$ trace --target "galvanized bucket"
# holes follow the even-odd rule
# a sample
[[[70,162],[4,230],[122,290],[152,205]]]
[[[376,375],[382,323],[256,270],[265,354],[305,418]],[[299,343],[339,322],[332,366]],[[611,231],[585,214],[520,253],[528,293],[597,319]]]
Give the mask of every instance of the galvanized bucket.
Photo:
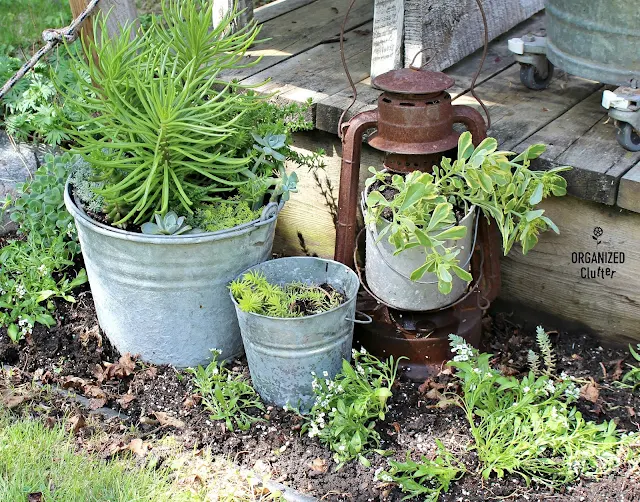
[[[75,219],[84,260],[100,326],[114,346],[122,353],[139,354],[144,361],[155,364],[169,364],[179,367],[191,367],[207,363],[211,355],[210,350],[216,348],[222,351],[222,358],[228,359],[242,354],[243,348],[233,304],[229,299],[227,284],[243,270],[270,258],[277,216],[282,206],[274,203],[266,206],[260,219],[224,231],[174,236],[148,235],[121,230],[94,221],[74,202],[68,183],[65,192],[66,207]]]
[[[343,264],[334,261],[311,257],[289,257],[272,260],[252,267],[248,270],[262,272],[270,283],[282,285],[296,281],[319,285],[326,282],[346,295],[346,302],[331,311],[300,318],[276,318],[242,311],[232,297],[236,310],[253,384],[265,402],[281,406],[288,404],[304,411],[310,409],[314,401],[312,371],[320,377],[333,378],[341,369],[343,358],[350,361],[354,322],[362,322],[355,319],[356,298],[360,283],[356,274]]]
[[[465,293],[468,284],[453,274],[452,291],[448,294],[442,294],[438,289],[437,275],[428,272],[418,281],[411,281],[410,274],[425,262],[425,252],[420,246],[406,250],[394,256],[394,247],[385,238],[379,239],[378,235],[384,226],[382,222],[367,225],[366,234],[366,249],[365,274],[368,288],[387,305],[401,310],[420,311],[427,311],[441,308],[451,304]],[[458,257],[461,267],[469,272],[473,245],[477,231],[477,218],[474,232],[475,206],[472,206],[459,224],[468,228],[465,237],[456,241],[447,241],[445,246],[461,248]],[[363,203],[363,214],[367,214]]]

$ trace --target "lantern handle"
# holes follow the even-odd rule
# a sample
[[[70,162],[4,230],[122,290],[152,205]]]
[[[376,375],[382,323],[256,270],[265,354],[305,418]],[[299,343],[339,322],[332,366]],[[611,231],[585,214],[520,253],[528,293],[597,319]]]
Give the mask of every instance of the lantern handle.
[[[486,138],[487,131],[486,127],[487,127],[481,114],[474,109],[466,105],[453,105],[453,122],[464,124],[472,136],[473,145],[476,146]]]

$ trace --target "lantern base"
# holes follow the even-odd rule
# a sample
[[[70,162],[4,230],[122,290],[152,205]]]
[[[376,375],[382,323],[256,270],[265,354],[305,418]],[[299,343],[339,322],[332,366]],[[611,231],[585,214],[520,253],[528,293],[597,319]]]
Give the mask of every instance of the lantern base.
[[[373,320],[371,324],[357,325],[354,334],[355,347],[363,347],[378,358],[385,359],[392,355],[396,360],[401,356],[407,358],[402,360],[399,366],[404,375],[413,381],[423,381],[430,376],[435,376],[452,356],[448,335],[453,334],[460,336],[473,346],[479,347],[481,340],[483,315],[498,294],[500,286],[500,243],[496,224],[490,225],[483,216],[480,222],[479,232],[471,263],[472,273],[476,279],[463,297],[449,306],[435,311],[425,312],[413,312],[396,310],[379,302],[367,292],[366,283],[362,283],[365,289],[358,294],[357,309],[371,316]],[[360,278],[364,281],[364,275],[360,269]]]

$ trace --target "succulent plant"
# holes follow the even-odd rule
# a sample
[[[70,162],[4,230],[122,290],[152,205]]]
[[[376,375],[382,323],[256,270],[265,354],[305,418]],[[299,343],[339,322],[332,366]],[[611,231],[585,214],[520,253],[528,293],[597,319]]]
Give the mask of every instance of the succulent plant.
[[[178,217],[176,213],[170,210],[164,217],[158,214],[155,214],[155,218],[156,222],[147,222],[141,225],[141,230],[143,234],[154,235],[180,235],[189,231],[193,228],[185,223],[185,216]]]

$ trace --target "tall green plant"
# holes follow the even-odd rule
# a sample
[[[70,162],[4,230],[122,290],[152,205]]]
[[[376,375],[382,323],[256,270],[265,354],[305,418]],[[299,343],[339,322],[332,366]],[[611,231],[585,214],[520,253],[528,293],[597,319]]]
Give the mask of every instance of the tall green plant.
[[[236,82],[226,82],[219,76],[222,71],[243,66],[242,59],[247,49],[255,42],[259,31],[254,24],[232,32],[235,13],[230,14],[211,30],[212,2],[166,0],[163,5],[163,17],[153,19],[148,29],[134,37],[132,26],[125,27],[118,36],[108,39],[104,17],[96,23],[96,41],[85,45],[86,54],[96,53],[96,58],[72,55],[72,68],[80,74],[86,72],[91,78],[75,88],[58,81],[58,86],[67,101],[84,112],[82,120],[67,120],[68,134],[77,144],[77,150],[89,158],[99,180],[104,181],[103,187],[97,190],[108,208],[119,207],[114,224],[121,224],[130,220],[138,223],[149,220],[154,213],[166,214],[172,206],[192,215],[195,202],[210,202],[241,187],[257,177],[270,177],[273,173],[269,164],[253,170],[253,139],[250,134],[255,125],[246,121],[247,116],[264,105],[264,99]],[[264,183],[258,197],[275,184]]]

